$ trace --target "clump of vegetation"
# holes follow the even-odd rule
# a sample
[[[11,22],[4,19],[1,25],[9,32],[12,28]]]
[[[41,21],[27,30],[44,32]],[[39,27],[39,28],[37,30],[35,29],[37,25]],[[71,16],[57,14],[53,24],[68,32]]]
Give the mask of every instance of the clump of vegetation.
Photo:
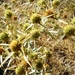
[[[1,75],[70,75],[75,75],[75,36],[75,10],[75,0],[6,0],[0,3],[0,69],[3,70],[3,74]]]

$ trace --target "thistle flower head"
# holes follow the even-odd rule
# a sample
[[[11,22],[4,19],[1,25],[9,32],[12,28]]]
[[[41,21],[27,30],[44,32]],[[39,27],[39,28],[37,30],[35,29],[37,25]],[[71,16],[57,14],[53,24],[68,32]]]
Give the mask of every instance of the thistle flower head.
[[[5,13],[6,18],[11,18],[13,13],[12,12],[11,10],[6,10]]]
[[[6,3],[4,3],[4,7],[7,8],[8,6],[8,4]]]
[[[40,35],[40,33],[39,32],[35,32],[32,36],[33,39],[35,39],[39,37]]]
[[[0,32],[0,40],[5,41],[8,39],[8,34],[6,32],[2,32],[1,34]]]
[[[46,58],[50,58],[52,56],[52,52],[50,51],[46,51]]]
[[[69,35],[74,35],[75,31],[75,27],[72,25],[68,25],[64,27],[63,31],[66,36]]]
[[[23,72],[25,72],[23,67],[22,66],[18,66],[15,71],[17,75],[21,75],[25,73]]]
[[[60,0],[53,0],[53,4],[54,6],[58,6],[60,4]]]
[[[22,66],[27,69],[29,66],[29,65],[26,60],[23,59],[20,63],[19,65]],[[30,62],[30,61],[29,60],[29,62]]]
[[[40,15],[35,13],[35,14],[32,15],[31,18],[30,18],[33,23],[40,23],[41,19]]]
[[[46,4],[45,0],[39,0],[37,3],[39,6],[44,7],[46,6]]]
[[[43,67],[43,63],[40,61],[39,60],[36,64],[36,68],[37,70],[41,70]]]
[[[31,32],[32,36],[33,39],[37,39],[40,35],[40,34],[39,30],[35,30],[37,29],[34,30]]]
[[[10,49],[15,52],[19,51],[20,50],[21,44],[18,42],[20,41],[14,40],[10,43]]]

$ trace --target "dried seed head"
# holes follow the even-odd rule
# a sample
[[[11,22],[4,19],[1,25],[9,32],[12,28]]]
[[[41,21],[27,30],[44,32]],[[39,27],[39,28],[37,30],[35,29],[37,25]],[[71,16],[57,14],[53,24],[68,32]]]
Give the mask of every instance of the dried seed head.
[[[72,25],[68,25],[64,27],[63,31],[66,36],[73,35],[74,35],[75,31],[75,27]]]
[[[31,18],[30,18],[33,23],[40,23],[41,19],[40,15],[35,13],[35,14],[32,15]]]
[[[0,47],[0,53],[1,55],[4,50],[4,48],[2,47]]]
[[[6,10],[5,13],[6,18],[11,18],[13,13],[12,12],[11,10]]]
[[[32,36],[33,39],[37,39],[40,35],[40,32],[38,30],[34,30],[31,32]]]
[[[10,43],[10,49],[15,52],[18,52],[20,50],[21,46],[22,45],[18,42],[20,41],[14,40]]]
[[[46,51],[46,58],[50,58],[52,56],[52,52],[50,51]]]
[[[0,33],[0,40],[5,41],[9,40],[8,39],[8,34],[4,32]]]
[[[40,61],[39,60],[36,64],[36,69],[38,70],[42,70],[43,68],[43,63]]]
[[[58,6],[60,4],[60,0],[53,0],[53,6]]]
[[[45,0],[39,0],[37,3],[39,6],[44,7],[46,6],[46,4]]]
[[[28,62],[23,59],[20,63],[19,65],[24,67],[24,68],[28,69],[29,65],[30,64],[26,63]],[[30,62],[30,61],[29,60],[29,62]]]
[[[50,9],[46,11],[44,15],[47,16],[53,14],[53,10]]]
[[[7,8],[8,6],[8,4],[6,3],[4,3],[4,8]]]
[[[15,73],[18,75],[23,75],[25,72],[23,67],[22,66],[18,66],[15,70]]]
[[[40,35],[40,33],[39,32],[35,32],[32,36],[33,39],[35,39],[39,37]]]

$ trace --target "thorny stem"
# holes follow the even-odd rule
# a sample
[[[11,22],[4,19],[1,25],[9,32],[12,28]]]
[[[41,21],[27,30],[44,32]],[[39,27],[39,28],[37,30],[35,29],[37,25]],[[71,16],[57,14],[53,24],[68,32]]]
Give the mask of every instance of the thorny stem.
[[[57,39],[49,32],[49,28],[46,26],[40,23],[41,27],[42,26],[46,29],[46,33],[48,33],[53,39]]]
[[[6,62],[14,53],[15,52],[11,52],[2,63],[0,66],[1,68],[5,62],[6,64]]]
[[[9,46],[9,44],[0,44],[0,46]]]
[[[2,65],[2,55],[0,55],[0,62]]]

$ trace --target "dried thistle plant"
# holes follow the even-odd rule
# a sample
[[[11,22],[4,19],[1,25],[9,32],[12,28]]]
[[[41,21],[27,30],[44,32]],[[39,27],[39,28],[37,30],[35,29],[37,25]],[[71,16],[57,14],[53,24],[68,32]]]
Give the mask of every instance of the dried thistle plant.
[[[75,73],[75,58],[75,42],[75,25],[74,27],[75,21],[75,1],[73,0],[38,0],[16,0],[5,0],[0,6],[0,69],[3,70],[3,74],[1,75],[66,75],[64,74],[70,75],[74,75]]]

